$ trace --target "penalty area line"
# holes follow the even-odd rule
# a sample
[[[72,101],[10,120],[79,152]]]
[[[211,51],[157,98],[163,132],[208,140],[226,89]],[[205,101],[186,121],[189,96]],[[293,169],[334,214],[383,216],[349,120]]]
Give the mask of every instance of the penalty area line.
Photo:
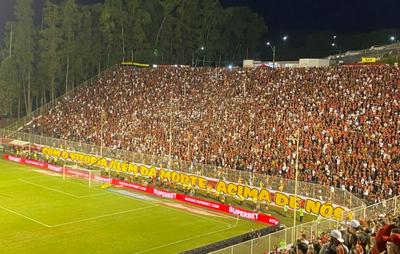
[[[144,250],[139,252],[135,252],[135,254],[140,254],[152,251],[158,249],[166,247],[173,245],[191,240],[205,236],[214,234],[228,230],[238,227],[236,226],[238,225],[234,226],[218,230],[203,234],[192,237],[187,238],[166,244],[158,246]]]
[[[21,181],[25,183],[27,183],[31,185],[33,185],[40,188],[48,190],[59,193],[72,197],[76,198],[80,198],[81,197],[70,193],[55,189],[50,187],[44,186],[40,184],[34,183],[30,181],[22,179],[18,179]]]
[[[79,220],[63,223],[58,224],[50,226],[51,228],[63,226],[77,223],[89,221],[103,218],[107,217],[111,217],[111,216],[123,214],[131,212],[143,210],[156,207],[160,205],[152,205],[154,206],[149,206],[133,209],[118,212],[102,215],[97,216]]]
[[[46,224],[34,219],[20,213],[5,207],[0,205],[0,208],[4,210],[19,216],[31,221],[35,222],[35,223],[39,224],[48,228],[51,228],[52,226]]]
[[[88,198],[108,194],[106,191],[93,194],[83,195],[76,195],[53,188],[49,187],[36,183],[26,180],[26,178],[22,179],[18,179],[21,181],[28,184],[33,185],[40,188],[55,192],[63,194],[74,198],[79,199]]]

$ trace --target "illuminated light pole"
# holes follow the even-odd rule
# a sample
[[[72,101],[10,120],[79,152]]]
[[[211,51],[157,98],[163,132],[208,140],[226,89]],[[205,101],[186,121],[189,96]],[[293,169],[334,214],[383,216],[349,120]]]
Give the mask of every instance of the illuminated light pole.
[[[271,48],[273,55],[273,68],[275,68],[276,51],[276,47],[277,46],[273,45],[272,44],[269,40],[266,44],[267,46]],[[285,42],[287,41],[289,37],[286,35],[285,35],[282,37],[282,41]]]
[[[299,147],[300,137],[300,133],[299,129],[298,129],[294,137],[292,136],[286,139],[288,140],[296,143],[296,153],[295,172],[295,177],[294,188],[295,186],[294,194],[295,198],[297,198],[298,180],[298,176],[299,156]],[[296,224],[296,218],[297,206],[297,202],[295,202],[294,210],[293,215],[293,224],[292,239],[293,243],[295,243],[297,235]]]
[[[399,49],[400,45],[398,43],[400,41],[396,40],[396,36],[395,35],[391,35],[389,38],[389,40],[393,43],[397,43],[396,47],[396,62],[399,63],[399,58],[398,60],[399,54]]]
[[[197,49],[197,50],[193,52],[192,61],[192,66],[197,67],[198,58],[197,53],[200,51],[204,51],[205,49],[204,45],[203,47],[202,45],[201,47]]]
[[[270,47],[272,51],[273,55],[273,68],[275,68],[275,62],[276,48],[275,46],[272,46],[270,42],[267,42],[266,45]]]

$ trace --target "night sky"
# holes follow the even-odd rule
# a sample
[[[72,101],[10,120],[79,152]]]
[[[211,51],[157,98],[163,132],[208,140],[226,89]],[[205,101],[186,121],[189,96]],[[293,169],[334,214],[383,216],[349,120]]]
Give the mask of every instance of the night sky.
[[[226,6],[231,6],[244,5],[250,7],[264,17],[265,21],[271,32],[276,33],[285,33],[285,30],[292,30],[296,29],[309,30],[329,30],[337,32],[364,32],[378,29],[393,28],[400,28],[400,0],[299,0],[222,0],[221,2]]]
[[[379,29],[389,29],[400,28],[400,0],[296,0],[220,0],[224,6],[248,6],[258,13],[263,16],[268,27],[269,31],[267,36],[274,37],[280,36],[283,34],[290,34],[291,31],[303,30],[315,32],[322,31],[330,31],[338,33],[366,32]],[[0,37],[3,37],[5,22],[13,18],[13,5],[16,0],[0,0]],[[99,2],[103,0],[77,0],[77,2],[85,4]],[[44,0],[34,0],[35,9],[39,10]],[[184,0],[187,1],[197,1],[195,0]]]

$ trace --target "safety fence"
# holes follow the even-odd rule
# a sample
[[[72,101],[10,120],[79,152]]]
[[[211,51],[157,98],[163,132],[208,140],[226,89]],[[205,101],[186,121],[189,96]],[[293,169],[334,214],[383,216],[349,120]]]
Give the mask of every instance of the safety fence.
[[[167,156],[163,157],[138,153],[117,149],[76,142],[15,131],[0,129],[0,141],[11,140],[17,140],[26,142],[30,144],[36,144],[56,148],[65,149],[76,152],[100,156],[145,165],[152,165],[185,173],[235,182],[240,178],[243,182],[247,182],[251,185],[257,186],[261,183],[270,190],[280,191],[284,190],[287,193],[294,193],[295,181],[274,176],[230,169],[185,161],[176,160]],[[381,213],[387,213],[390,211],[400,211],[400,202],[399,197],[393,198],[367,208],[363,201],[351,193],[346,190],[317,184],[302,182],[298,181],[298,195],[304,196],[310,198],[332,202],[332,203],[350,209],[344,213],[343,219],[375,217]],[[299,235],[304,234],[309,237],[318,235],[323,232],[327,232],[331,229],[340,227],[341,222],[331,219],[320,219],[311,222],[302,224],[295,227],[288,227],[280,231],[274,233],[223,249],[213,253],[261,253],[272,250],[277,247],[286,245],[295,241]]]
[[[258,186],[262,185],[273,191],[283,191],[287,193],[294,193],[295,185],[295,180],[282,178],[277,176],[270,176],[263,174],[237,170],[173,159],[167,156],[163,157],[104,147],[48,137],[26,133],[0,129],[0,138],[2,137],[14,140],[19,140],[27,142],[31,144],[36,144],[78,152],[93,155],[102,156],[118,160],[127,161],[138,164],[149,165],[177,171],[183,173],[223,180],[229,182],[237,182],[239,178],[243,183],[247,182],[249,186]],[[361,199],[346,190],[327,186],[299,181],[298,184],[297,195],[327,202],[351,209],[358,208],[365,206]]]
[[[243,253],[252,254],[263,254],[279,248],[287,248],[289,244],[293,243],[298,239],[297,238],[303,234],[309,239],[320,236],[322,233],[326,233],[333,229],[340,229],[345,227],[345,221],[338,221],[327,219],[320,220],[318,219],[309,223],[301,224],[295,227],[286,228],[280,231],[272,233],[262,237],[254,239],[235,245],[213,252],[215,254],[239,254]],[[365,220],[372,220],[384,216],[394,216],[400,214],[400,196],[397,196],[367,207],[355,208],[348,212],[348,220],[352,219]],[[295,234],[296,239],[292,239]]]

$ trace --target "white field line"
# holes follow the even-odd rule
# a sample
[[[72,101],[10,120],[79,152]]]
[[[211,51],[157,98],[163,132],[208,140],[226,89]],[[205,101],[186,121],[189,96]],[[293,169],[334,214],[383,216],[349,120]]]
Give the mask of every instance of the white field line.
[[[158,246],[144,250],[139,252],[135,252],[135,254],[139,254],[149,252],[154,250],[163,248],[169,246],[184,242],[198,238],[205,236],[215,234],[224,231],[232,229],[237,227],[238,226],[233,226],[231,227],[230,227],[214,231],[199,235],[198,235],[180,240],[166,244]]]
[[[127,196],[127,195],[122,193],[111,191],[109,192],[112,193],[112,194],[130,199],[134,199],[137,201],[148,204],[152,204],[157,203],[168,209],[173,210],[202,218],[202,219],[216,222],[222,224],[228,225],[232,225],[231,223],[220,221],[219,220],[210,218],[210,215],[202,215],[198,214],[195,212],[191,212],[182,208],[180,208],[176,206],[170,206],[164,203],[168,202],[161,198],[157,197],[156,196],[154,201],[145,200],[135,197],[131,196]],[[214,211],[198,207],[199,206],[191,205],[189,204],[185,205],[180,202],[174,201],[170,202],[177,205],[182,205],[188,208],[194,209],[203,210],[210,213],[214,213],[227,219],[234,220],[236,224],[237,217],[232,216],[225,214],[222,213],[224,212],[214,212]],[[132,191],[133,193],[140,194],[139,192]]]
[[[0,205],[0,208],[4,210],[17,215],[24,218],[29,220],[46,227],[51,228],[52,226],[46,224],[34,219],[22,214],[15,211],[7,208]]]
[[[66,192],[60,190],[45,186],[40,184],[34,183],[25,179],[18,179],[21,181],[38,187],[41,188],[52,191],[63,194],[68,196],[73,197],[78,199],[91,197],[103,195],[107,194],[106,192],[102,192],[94,194],[86,195],[76,195]]]
[[[136,211],[143,210],[156,207],[160,205],[152,205],[154,206],[149,206],[133,209],[108,214],[102,215],[97,216],[79,220],[63,223],[58,224],[50,226],[51,227],[58,227],[73,224],[88,221],[94,220],[102,218],[109,217],[116,215],[123,214]]]
[[[196,217],[200,217],[202,219],[215,222],[218,223],[230,226],[234,225],[233,224],[215,219],[210,218],[210,216],[208,215],[201,215],[194,212],[189,211],[185,210],[182,208],[177,207],[173,206],[164,205],[163,207],[165,207],[171,210],[175,210],[179,212],[185,213]],[[195,206],[194,205],[192,209],[196,209],[203,210],[201,209],[200,209]],[[230,217],[227,218],[234,220],[233,219],[236,221],[236,218]],[[206,210],[204,210],[208,212],[210,211]]]
[[[40,169],[34,169],[36,170],[31,170],[32,172],[39,173],[40,175],[29,177],[25,177],[22,179],[29,179],[40,178],[44,178],[49,176],[51,177],[55,177],[59,180],[64,176],[60,173],[52,172],[55,174],[46,174],[48,171]],[[81,186],[88,188],[88,183],[84,183],[73,181],[75,178],[67,176],[69,177],[64,180],[63,178],[62,181],[65,182]],[[41,172],[42,171],[44,172]]]
[[[116,215],[142,210],[155,207],[160,205],[149,206],[133,209],[102,215],[88,218],[69,222],[57,224],[55,225],[49,225],[39,221],[15,211],[0,205],[0,208],[4,210],[17,215],[26,219],[34,222],[48,228],[51,228],[63,226],[77,223],[82,222],[93,220],[101,218],[110,217]]]

